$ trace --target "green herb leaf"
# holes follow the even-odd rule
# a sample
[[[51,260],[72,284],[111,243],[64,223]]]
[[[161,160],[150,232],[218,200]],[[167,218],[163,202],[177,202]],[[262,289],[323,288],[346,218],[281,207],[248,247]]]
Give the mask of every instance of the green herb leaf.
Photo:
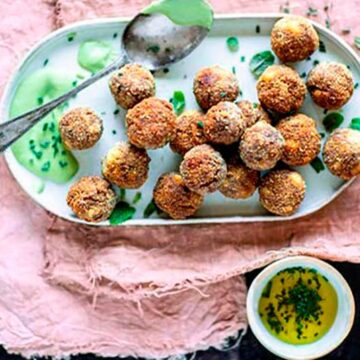
[[[322,161],[319,157],[316,157],[310,164],[317,173],[319,173],[324,170],[325,170],[325,167]]]
[[[237,38],[235,37],[229,37],[227,40],[227,45],[228,49],[232,52],[237,52],[239,49],[239,42]]]
[[[260,77],[263,72],[270,66],[274,64],[275,58],[275,57],[271,51],[267,50],[256,54],[253,56],[250,62],[250,69],[251,71],[257,78]]]
[[[126,190],[121,188],[120,191],[120,197],[119,197],[121,201],[124,201],[126,196]]]
[[[308,9],[307,14],[307,16],[316,16],[318,15],[318,11],[317,9],[310,6]]]
[[[325,53],[326,53],[326,47],[324,42],[320,40],[319,45],[319,51]]]
[[[139,202],[141,200],[142,196],[141,192],[137,192],[134,196],[133,200],[132,201],[133,204],[135,204]]]
[[[136,211],[134,207],[130,206],[127,202],[121,201],[116,205],[116,206],[111,215],[110,216],[109,220],[111,225],[118,225],[130,219],[132,219]]]
[[[355,117],[357,118],[353,118],[351,121],[350,128],[357,130],[359,130],[360,132],[360,117]]]
[[[156,205],[153,199],[152,199],[145,209],[143,214],[144,218],[149,218],[154,212],[160,213],[160,211]]]
[[[203,121],[198,121],[197,124],[198,127],[202,129],[204,128],[204,124]]]
[[[354,44],[357,49],[360,50],[360,36],[356,36],[354,39]]]
[[[323,120],[323,124],[327,132],[331,133],[332,132],[336,129],[343,123],[344,119],[343,115],[337,112],[334,112],[327,115],[326,116]]]
[[[72,42],[74,39],[76,35],[76,32],[72,32],[67,35],[67,40],[70,42]]]
[[[174,109],[177,115],[180,115],[183,111],[185,107],[185,96],[183,92],[181,91],[174,91],[172,99],[169,101],[172,102]]]
[[[153,46],[149,46],[147,49],[148,52],[153,52],[155,54],[159,53],[160,49],[159,45],[151,45]]]

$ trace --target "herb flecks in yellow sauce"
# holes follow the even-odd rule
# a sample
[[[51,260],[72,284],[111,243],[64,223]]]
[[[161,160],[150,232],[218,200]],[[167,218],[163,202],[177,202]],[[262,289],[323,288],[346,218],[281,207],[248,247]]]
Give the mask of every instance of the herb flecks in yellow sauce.
[[[321,274],[314,269],[299,267],[293,267],[281,271],[274,276],[267,284],[263,290],[259,303],[259,314],[264,325],[274,336],[285,342],[293,344],[307,344],[318,340],[329,330],[335,320],[338,304],[337,295],[333,287],[326,277]]]

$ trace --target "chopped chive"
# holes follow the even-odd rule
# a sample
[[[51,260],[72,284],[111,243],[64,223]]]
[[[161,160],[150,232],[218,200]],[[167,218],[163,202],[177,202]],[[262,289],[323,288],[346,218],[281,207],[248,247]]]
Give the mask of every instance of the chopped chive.
[[[321,40],[320,39],[319,47],[319,51],[325,53],[326,53],[326,48],[325,43]]]
[[[310,164],[317,173],[319,173],[324,170],[325,170],[325,167],[322,161],[319,157],[316,157]]]
[[[320,63],[319,60],[314,60],[313,65],[316,66]]]
[[[354,89],[357,89],[359,87],[359,83],[358,82],[354,84]]]
[[[50,144],[50,142],[45,140],[41,142],[40,143],[40,147],[44,149],[48,148]]]
[[[236,72],[236,67],[234,66],[232,66],[232,72],[235,76]]]
[[[121,188],[120,191],[120,200],[123,201],[125,200],[126,194],[126,190]]]
[[[317,9],[310,6],[309,7],[306,14],[308,16],[316,16],[318,15],[318,11]]]
[[[45,132],[46,131],[48,127],[48,123],[46,123],[48,122],[44,123],[42,130]]]
[[[117,131],[116,130],[112,130],[112,134],[115,135],[116,135]]]
[[[202,129],[204,128],[204,123],[202,121],[198,121],[197,124],[198,127]]]
[[[163,71],[164,74],[170,73],[168,72],[170,71],[169,68],[164,68]]]
[[[142,196],[141,192],[136,192],[136,193],[133,198],[132,203],[135,204],[136,204],[141,200]]]
[[[41,171],[45,172],[49,171],[50,167],[51,166],[50,161],[48,161],[44,163],[41,168]]]
[[[260,25],[256,25],[255,31],[257,32],[255,33],[260,33],[261,31]]]
[[[68,162],[60,160],[59,162],[58,162],[60,167],[62,168],[66,168],[64,167],[68,166]]]
[[[357,130],[359,130],[360,132],[360,117],[355,117],[357,118],[353,118],[351,121],[350,128]]]
[[[118,33],[114,33],[113,36],[114,40],[116,37],[117,39]]]
[[[159,53],[160,49],[159,45],[151,45],[153,46],[149,46],[147,49],[148,52],[153,52],[155,54]]]
[[[227,44],[228,49],[232,52],[237,52],[239,49],[239,42],[237,38],[235,37],[229,37],[226,42]]]
[[[44,68],[47,64],[48,64],[49,60],[50,59],[45,59],[43,63]]]
[[[115,109],[113,113],[115,115],[119,114],[120,110],[119,109]]]
[[[38,97],[37,100],[38,105],[42,105],[44,101],[42,97]]]
[[[78,83],[77,80],[75,80],[72,82],[72,86],[75,87],[76,87]]]
[[[240,59],[241,62],[245,62],[246,58],[245,56],[241,56]]]
[[[300,75],[301,77],[302,78],[306,78],[306,72],[304,72]]]
[[[72,42],[74,39],[76,35],[76,32],[72,32],[67,35],[67,40],[70,42]]]

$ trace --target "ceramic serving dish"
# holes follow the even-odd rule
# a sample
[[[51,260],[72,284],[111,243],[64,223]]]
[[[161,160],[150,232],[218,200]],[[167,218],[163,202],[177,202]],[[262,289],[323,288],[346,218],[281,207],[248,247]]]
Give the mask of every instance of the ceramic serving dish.
[[[247,314],[250,327],[256,337],[268,350],[281,357],[287,359],[301,360],[310,359],[315,359],[326,355],[340,345],[347,336],[351,329],[354,321],[355,311],[355,305],[353,295],[349,286],[346,281],[337,270],[325,262],[314,258],[303,256],[297,256],[293,257],[289,257],[274,263],[265,268],[254,280],[251,285],[247,297]],[[280,271],[290,267],[301,267],[314,269],[327,278],[334,288],[338,299],[338,310],[333,324],[327,333],[318,340],[312,343],[304,345],[296,345],[285,343],[274,336],[266,329],[261,320],[258,310],[259,301],[263,290],[270,279]]]
[[[175,90],[184,91],[186,99],[186,109],[198,109],[192,90],[192,84],[195,73],[204,66],[219,64],[237,73],[242,93],[241,99],[257,101],[255,85],[257,81],[249,69],[249,62],[253,55],[259,52],[270,49],[270,33],[275,21],[283,15],[278,14],[260,15],[241,15],[218,16],[209,35],[199,47],[184,60],[172,66],[166,71],[156,72],[157,96],[169,100]],[[286,218],[274,216],[266,212],[259,203],[257,194],[246,200],[234,200],[226,198],[218,192],[207,196],[203,205],[194,218],[178,221],[161,218],[155,213],[149,218],[144,218],[144,210],[152,199],[152,190],[159,175],[167,171],[177,170],[181,157],[171,152],[168,146],[162,149],[148,152],[152,159],[148,181],[140,190],[126,191],[126,200],[131,204],[137,192],[141,192],[141,200],[134,205],[136,212],[133,219],[126,222],[127,225],[156,225],[234,222],[278,221],[290,220],[310,214],[318,210],[330,202],[344,190],[352,181],[346,183],[330,174],[327,170],[318,173],[309,165],[297,169],[305,178],[307,185],[307,193],[304,201],[297,213]],[[72,182],[84,175],[95,175],[101,173],[100,162],[110,147],[119,140],[125,140],[124,111],[114,114],[116,105],[111,95],[105,78],[82,92],[69,102],[70,107],[81,106],[90,106],[100,114],[104,121],[104,133],[99,143],[92,149],[74,153],[80,165],[79,171],[69,183],[60,185],[39,179],[28,171],[17,162],[11,150],[6,151],[5,157],[12,174],[23,189],[33,200],[52,213],[71,221],[82,222],[73,215],[66,204],[66,194]],[[112,43],[116,52],[120,51],[120,37],[128,19],[113,18],[88,21],[65,27],[51,34],[34,47],[22,62],[7,85],[2,101],[1,121],[9,120],[9,108],[18,84],[32,72],[44,66],[51,66],[72,74],[80,72],[90,77],[77,63],[77,52],[81,43],[89,39],[104,40]],[[317,51],[309,60],[299,63],[294,66],[299,73],[305,76],[313,66],[314,61],[333,60],[341,62],[349,66],[353,74],[355,83],[360,81],[360,61],[352,49],[339,37],[322,26],[314,24],[327,51]],[[347,127],[352,119],[360,114],[357,103],[359,89],[355,91],[351,100],[341,111],[345,118],[342,127]],[[325,133],[322,123],[324,112],[307,97],[302,111],[317,120],[318,131]],[[229,51],[226,41],[231,35],[239,39],[239,50],[235,52]],[[72,42],[68,41],[69,34],[72,34]],[[98,225],[109,225],[108,221]]]

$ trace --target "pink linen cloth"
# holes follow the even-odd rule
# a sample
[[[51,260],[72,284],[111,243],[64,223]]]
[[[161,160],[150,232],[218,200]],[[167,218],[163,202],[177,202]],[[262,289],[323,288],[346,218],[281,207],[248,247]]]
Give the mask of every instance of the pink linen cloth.
[[[246,286],[239,275],[289,254],[307,254],[333,260],[360,262],[360,250],[356,227],[360,211],[360,181],[356,182],[331,204],[316,214],[296,221],[280,223],[241,224],[138,228],[95,229],[90,227],[74,225],[53,217],[32,203],[18,188],[1,158],[0,217],[0,342],[10,351],[26,355],[64,355],[74,353],[94,352],[105,355],[130,355],[148,357],[160,357],[219,346],[224,338],[235,334],[246,326],[245,307]],[[0,4],[0,62],[1,67],[0,84],[4,84],[11,70],[25,50],[52,29],[79,20],[104,16],[131,16],[149,2],[144,0],[59,0],[55,1],[3,0]],[[310,6],[318,9],[319,14],[315,19],[323,22],[329,17],[332,28],[339,33],[351,28],[348,40],[360,34],[359,12],[360,6],[356,0],[335,1],[331,3],[320,1],[302,2],[227,0],[212,0],[216,12],[278,12],[280,7],[304,16]]]

